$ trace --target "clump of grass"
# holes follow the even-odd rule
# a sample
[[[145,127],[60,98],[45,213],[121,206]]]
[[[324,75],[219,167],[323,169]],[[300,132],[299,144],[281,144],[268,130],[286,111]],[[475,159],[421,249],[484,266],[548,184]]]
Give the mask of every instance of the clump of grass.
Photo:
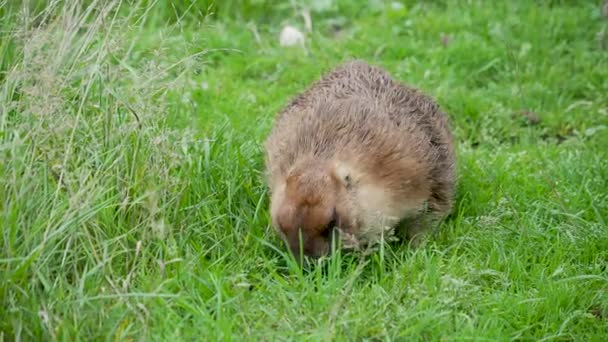
[[[196,193],[188,190],[197,183],[195,175],[209,165],[216,144],[222,144],[221,137],[196,135],[192,130],[171,129],[169,113],[177,108],[167,99],[177,97],[197,68],[201,68],[204,49],[191,55],[171,54],[171,50],[189,48],[187,41],[160,37],[150,53],[137,50],[136,44],[146,24],[146,14],[154,7],[129,8],[131,15],[119,15],[125,5],[120,1],[52,2],[34,18],[18,12],[12,19],[14,23],[4,35],[3,42],[13,47],[12,59],[3,61],[6,70],[0,90],[1,118],[0,208],[2,213],[1,297],[4,315],[0,328],[5,338],[14,339],[46,336],[55,339],[64,318],[56,316],[53,307],[63,300],[74,301],[74,296],[63,297],[71,290],[79,289],[81,300],[77,303],[63,303],[69,306],[95,305],[85,301],[92,284],[104,284],[101,289],[93,287],[94,297],[130,298],[133,284],[138,281],[138,269],[152,263],[161,263],[163,270],[178,258],[174,230],[183,229],[174,218],[188,206],[197,203]],[[44,298],[35,312],[24,311],[20,307],[32,294]],[[92,325],[102,324],[104,312],[96,319],[90,317]],[[155,296],[158,291],[151,288],[149,292],[135,295]],[[66,337],[80,328],[75,326],[63,333]]]

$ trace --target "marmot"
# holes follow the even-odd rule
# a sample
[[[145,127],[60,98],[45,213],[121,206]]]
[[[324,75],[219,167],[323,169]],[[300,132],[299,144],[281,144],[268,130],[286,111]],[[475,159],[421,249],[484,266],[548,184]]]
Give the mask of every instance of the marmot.
[[[376,242],[392,234],[415,243],[427,229],[430,218],[444,218],[452,209],[456,176],[453,138],[446,115],[432,98],[393,79],[386,71],[362,61],[355,60],[339,65],[290,102],[276,117],[274,126],[266,141],[266,173],[270,194],[271,223],[297,257],[301,250],[305,256],[317,258],[330,253],[333,237],[337,237],[343,248],[352,248]]]

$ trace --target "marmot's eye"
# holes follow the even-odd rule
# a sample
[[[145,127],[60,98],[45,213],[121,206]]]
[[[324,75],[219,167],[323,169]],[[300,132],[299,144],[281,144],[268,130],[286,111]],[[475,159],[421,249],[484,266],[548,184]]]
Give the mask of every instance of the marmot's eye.
[[[349,189],[350,189],[352,185],[352,181],[351,176],[347,174],[347,175],[344,176],[344,183],[346,188]]]

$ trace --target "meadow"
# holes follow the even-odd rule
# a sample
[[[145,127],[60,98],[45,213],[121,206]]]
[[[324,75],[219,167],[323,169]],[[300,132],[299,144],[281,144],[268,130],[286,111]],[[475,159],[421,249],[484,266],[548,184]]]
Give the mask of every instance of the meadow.
[[[457,341],[465,340],[606,341],[608,325],[608,8],[603,14],[601,1],[383,1],[355,2],[343,0],[280,1],[224,0],[214,5],[205,0],[176,3],[149,0],[27,1],[0,1],[0,341],[65,340],[358,340]],[[387,69],[394,77],[435,97],[450,117],[458,148],[458,189],[456,209],[422,247],[414,249],[400,243],[386,243],[368,255],[336,253],[320,267],[300,269],[269,225],[268,196],[264,180],[263,142],[278,109],[336,64],[356,57]],[[279,34],[284,24],[294,25],[307,36],[304,47],[280,47]]]

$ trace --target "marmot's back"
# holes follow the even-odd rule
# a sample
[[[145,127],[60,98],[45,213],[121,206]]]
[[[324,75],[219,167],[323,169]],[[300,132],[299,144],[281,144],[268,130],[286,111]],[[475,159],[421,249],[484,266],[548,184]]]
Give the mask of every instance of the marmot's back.
[[[405,201],[414,194],[424,197],[429,209],[436,214],[446,214],[451,208],[455,181],[453,144],[446,117],[434,100],[420,91],[403,85],[394,80],[383,70],[360,61],[353,61],[339,66],[294,99],[277,116],[275,125],[266,143],[267,158],[266,162],[271,192],[293,172],[303,160],[317,159],[319,163],[338,160],[352,168],[360,175],[370,175],[364,179],[373,179],[393,201]]]

